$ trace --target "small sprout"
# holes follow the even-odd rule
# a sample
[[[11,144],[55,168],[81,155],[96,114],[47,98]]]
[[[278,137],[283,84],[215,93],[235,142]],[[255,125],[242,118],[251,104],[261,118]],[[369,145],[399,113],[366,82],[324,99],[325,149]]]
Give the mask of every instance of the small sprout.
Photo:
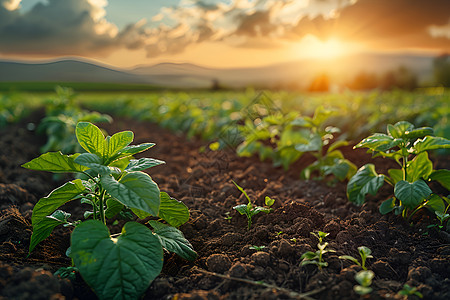
[[[230,216],[230,212],[226,212],[225,214],[226,216],[227,217],[223,218],[229,222],[231,222],[232,216]]]
[[[294,242],[292,243],[297,243],[297,239],[296,238],[291,238],[290,241]]]
[[[407,300],[408,296],[412,295],[416,296],[420,298],[424,298],[423,297],[422,293],[418,292],[416,287],[412,287],[407,284],[404,284],[403,288],[397,294],[401,296],[405,296],[405,300],[406,298]]]
[[[347,255],[339,256],[339,259],[345,259],[349,260],[362,267],[364,269],[362,270],[367,270],[365,263],[367,258],[373,258],[372,254],[371,256],[371,251],[368,247],[362,246],[358,247],[358,249],[361,258],[361,264],[356,258]]]
[[[254,250],[259,251],[263,251],[261,250],[267,247],[265,246],[258,246],[252,245],[254,246],[251,246],[248,248]]]
[[[314,252],[309,251],[304,253],[301,257],[302,260],[301,265],[313,264],[317,266],[319,270],[322,270],[322,267],[327,267],[328,263],[323,260],[323,255],[328,252],[335,252],[335,250],[329,249],[325,250],[325,249],[328,245],[328,243],[323,241],[324,238],[330,234],[320,231],[318,231],[318,233],[311,232],[311,235],[312,234],[319,239],[319,243],[317,245],[318,251]]]
[[[276,236],[280,236],[283,232],[284,231],[280,231],[276,233]]]
[[[369,270],[365,270],[358,272],[355,276],[355,280],[357,281],[359,285],[354,285],[354,290],[357,294],[362,295],[366,295],[372,292],[373,289],[369,286],[372,284],[372,280],[374,277],[374,272]]]
[[[264,207],[253,205],[248,195],[244,190],[243,188],[239,186],[236,182],[232,181],[234,185],[238,188],[238,190],[242,192],[247,199],[249,203],[236,206],[232,208],[235,209],[242,215],[246,215],[247,217],[248,225],[248,229],[250,229],[252,222],[252,217],[260,212],[270,213],[273,210],[269,207],[274,203],[274,200],[269,197],[265,197],[265,203],[268,207]]]
[[[76,272],[78,272],[78,269],[75,267],[60,267],[54,274],[55,276],[59,276],[58,275],[62,278],[67,278],[73,281],[76,279]]]

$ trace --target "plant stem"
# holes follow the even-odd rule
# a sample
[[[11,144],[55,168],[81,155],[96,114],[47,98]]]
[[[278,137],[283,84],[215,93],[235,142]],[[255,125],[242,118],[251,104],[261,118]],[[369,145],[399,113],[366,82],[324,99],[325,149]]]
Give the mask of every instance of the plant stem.
[[[412,216],[419,210],[425,206],[427,202],[426,202],[422,204],[415,209],[408,217],[407,222],[410,223],[411,221]]]
[[[403,161],[402,159],[403,166],[402,164],[403,176],[403,180],[406,181],[407,181],[407,156],[403,156]]]
[[[105,213],[104,208],[104,199],[106,192],[106,190],[101,189],[101,195],[99,199],[99,206],[100,218],[102,222],[106,225]]]

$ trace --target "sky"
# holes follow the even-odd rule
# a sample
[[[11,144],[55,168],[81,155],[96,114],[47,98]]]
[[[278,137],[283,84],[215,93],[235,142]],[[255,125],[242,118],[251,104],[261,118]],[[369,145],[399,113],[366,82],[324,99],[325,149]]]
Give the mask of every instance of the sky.
[[[0,59],[32,60],[68,57],[80,57],[123,68],[163,62],[189,63],[218,68],[261,66],[310,58],[326,59],[363,52],[387,52],[441,54],[450,52],[450,0],[204,0],[200,1],[178,0],[0,0]]]

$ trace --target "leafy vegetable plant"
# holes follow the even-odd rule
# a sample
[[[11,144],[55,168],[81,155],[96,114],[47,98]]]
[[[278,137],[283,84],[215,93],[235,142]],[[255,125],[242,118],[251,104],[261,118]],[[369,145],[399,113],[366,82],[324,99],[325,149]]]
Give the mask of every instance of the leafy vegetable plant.
[[[37,131],[46,135],[47,137],[47,142],[41,149],[41,153],[52,151],[60,151],[65,154],[82,151],[82,149],[77,142],[74,132],[77,123],[82,121],[85,122],[111,122],[112,118],[108,115],[82,109],[75,99],[76,94],[71,89],[57,86],[56,90],[57,96],[55,99],[48,100],[46,104],[46,117],[43,118],[37,128]]]
[[[149,158],[132,159],[132,155],[139,153],[153,147],[154,143],[146,143],[138,145],[130,145],[133,140],[133,131],[124,131],[105,137],[99,128],[89,122],[79,122],[76,127],[76,136],[79,143],[88,153],[68,155],[57,152],[45,153],[22,166],[26,168],[40,171],[80,173],[86,176],[87,180],[76,179],[68,182],[52,191],[48,196],[40,199],[34,207],[32,217],[33,231],[29,247],[29,253],[43,240],[49,236],[55,227],[61,224],[75,227],[72,233],[69,254],[83,278],[93,289],[100,299],[137,299],[161,271],[163,262],[163,249],[174,252],[187,260],[194,260],[197,255],[190,244],[176,227],[186,222],[189,218],[189,212],[186,206],[160,190],[151,177],[141,170],[163,164],[160,160]],[[124,225],[121,233],[111,235],[106,224],[108,219],[125,210],[131,210],[138,218],[143,219],[152,216],[166,222],[167,224],[154,220],[147,221],[153,231],[146,226],[136,222],[129,222]],[[69,221],[70,214],[57,209],[64,204],[74,200],[79,200],[81,204],[89,206],[91,210],[86,211],[84,216],[90,220]]]
[[[443,213],[450,204],[447,198],[434,194],[426,183],[434,179],[447,189],[450,189],[450,170],[442,169],[434,171],[432,162],[429,158],[428,151],[432,150],[450,148],[450,140],[433,135],[433,129],[428,127],[416,128],[410,123],[403,120],[395,124],[387,126],[387,134],[377,133],[370,136],[361,141],[355,148],[368,148],[368,152],[374,154],[374,157],[380,156],[394,160],[399,165],[401,169],[389,169],[387,174],[377,174],[374,164],[367,164],[360,168],[347,184],[347,196],[350,201],[360,205],[364,202],[367,194],[375,195],[385,182],[394,187],[394,196],[383,202],[379,209],[382,214],[386,214],[392,211],[396,214],[400,214],[409,220],[419,209],[426,207],[435,212]]]
[[[244,194],[248,201],[248,203],[235,206],[235,207],[232,208],[236,210],[242,215],[246,215],[247,216],[248,224],[248,229],[250,229],[252,222],[252,217],[257,214],[261,212],[269,213],[271,210],[270,206],[272,206],[275,200],[267,196],[265,198],[265,203],[267,207],[263,207],[254,205],[253,204],[251,200],[243,188],[239,186],[236,182],[232,181],[233,183],[238,189],[240,191]]]
[[[339,259],[345,259],[349,260],[362,267],[364,269],[362,270],[367,270],[365,263],[368,257],[369,258],[373,258],[372,254],[371,256],[371,251],[368,247],[362,246],[358,247],[358,249],[361,259],[361,264],[356,258],[347,255],[339,256]]]
[[[334,135],[340,132],[339,128],[332,126],[326,126],[327,119],[333,114],[333,110],[324,108],[323,106],[319,106],[312,117],[298,117],[291,124],[300,127],[305,138],[302,142],[295,145],[295,149],[301,153],[310,152],[317,160],[302,170],[301,174],[303,178],[310,179],[314,170],[319,173],[318,179],[322,179],[328,175],[333,175],[339,180],[350,179],[355,173],[357,168],[353,163],[346,159],[341,151],[336,149],[340,147],[348,145],[348,141],[342,140],[334,141]],[[329,146],[325,152],[325,146]]]
[[[374,272],[369,270],[365,270],[358,272],[355,276],[355,280],[357,281],[359,285],[354,285],[354,290],[357,294],[362,295],[366,295],[372,292],[373,289],[370,287],[372,283],[372,279],[374,278]]]
[[[301,257],[302,260],[301,265],[313,264],[317,266],[320,271],[323,267],[327,267],[328,263],[324,261],[323,256],[325,254],[329,252],[335,252],[335,250],[329,249],[324,249],[328,246],[328,242],[323,242],[324,238],[330,234],[320,231],[316,232],[318,233],[311,232],[317,239],[318,237],[319,242],[317,245],[318,250],[314,252],[310,251],[304,253]]]

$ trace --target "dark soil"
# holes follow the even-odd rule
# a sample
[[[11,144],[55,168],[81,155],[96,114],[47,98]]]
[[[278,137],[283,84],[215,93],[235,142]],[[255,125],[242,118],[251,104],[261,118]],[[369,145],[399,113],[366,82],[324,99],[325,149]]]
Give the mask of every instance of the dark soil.
[[[346,201],[345,183],[330,184],[324,181],[299,180],[300,169],[312,159],[306,155],[286,172],[256,158],[239,158],[230,150],[216,152],[199,150],[205,143],[172,134],[152,124],[117,118],[112,125],[102,125],[111,134],[123,130],[132,130],[135,134],[135,143],[152,142],[158,144],[143,155],[165,160],[167,164],[150,169],[150,174],[159,185],[161,190],[182,201],[190,208],[191,220],[180,228],[199,254],[197,261],[188,262],[173,254],[166,254],[163,271],[146,292],[144,299],[298,299],[301,293],[312,292],[308,299],[360,299],[353,289],[355,283],[354,276],[361,268],[339,259],[338,255],[351,255],[358,258],[357,247],[363,245],[370,248],[374,258],[368,260],[368,268],[374,271],[373,291],[366,299],[402,299],[395,294],[406,284],[417,287],[426,299],[450,299],[450,239],[448,234],[426,228],[433,220],[426,211],[419,213],[413,227],[392,214],[383,216],[378,212],[378,204],[389,196],[390,189],[382,189],[376,197],[370,197],[365,205],[358,207]],[[21,123],[0,131],[0,299],[96,299],[80,277],[72,281],[52,275],[58,268],[70,265],[70,260],[65,255],[70,235],[67,228],[59,228],[27,258],[27,251],[31,234],[31,211],[38,199],[46,195],[62,182],[55,181],[52,174],[22,169],[20,165],[39,155],[39,146],[45,143],[45,139],[26,129],[29,122],[38,122],[40,115],[35,115]],[[273,212],[254,216],[252,227],[248,231],[246,217],[238,214],[232,207],[247,201],[230,181],[236,181],[258,205],[263,205],[265,195],[276,199]],[[314,265],[300,266],[301,256],[305,251],[316,251],[317,239],[309,233],[318,230],[330,233],[326,240],[337,253],[326,253],[325,259],[330,265],[319,272]],[[359,166],[372,161],[365,151],[356,151],[347,147],[344,155]],[[389,166],[384,159],[375,159],[377,170],[382,171]],[[448,168],[449,157],[439,157],[439,164]],[[260,251],[252,250],[250,246],[266,246]],[[65,209],[79,213],[73,204]]]

